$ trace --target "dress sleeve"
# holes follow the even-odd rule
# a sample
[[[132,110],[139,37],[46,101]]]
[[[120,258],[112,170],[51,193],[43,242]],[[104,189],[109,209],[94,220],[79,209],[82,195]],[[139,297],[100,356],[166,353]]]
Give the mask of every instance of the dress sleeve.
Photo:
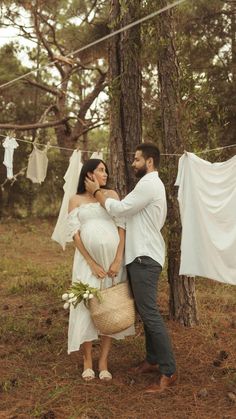
[[[65,241],[69,242],[73,241],[73,237],[76,233],[76,232],[80,230],[81,225],[79,219],[78,208],[74,208],[68,215],[66,225],[67,223],[67,233],[66,231],[67,240]]]

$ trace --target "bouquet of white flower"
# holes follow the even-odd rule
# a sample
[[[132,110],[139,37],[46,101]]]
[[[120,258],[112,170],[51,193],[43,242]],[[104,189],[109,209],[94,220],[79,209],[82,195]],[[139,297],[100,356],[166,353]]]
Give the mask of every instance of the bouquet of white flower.
[[[70,288],[62,295],[62,300],[66,302],[64,303],[63,307],[64,309],[68,309],[71,305],[75,308],[82,300],[86,306],[87,308],[88,306],[88,301],[94,297],[95,296],[101,302],[101,298],[99,290],[96,288],[90,287],[89,284],[85,284],[81,282],[77,282],[72,284]]]

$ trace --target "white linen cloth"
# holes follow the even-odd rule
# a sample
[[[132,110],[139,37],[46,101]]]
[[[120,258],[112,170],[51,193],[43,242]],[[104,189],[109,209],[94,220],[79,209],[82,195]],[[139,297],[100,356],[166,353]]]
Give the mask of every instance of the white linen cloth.
[[[236,156],[222,163],[211,163],[200,158],[192,153],[186,152],[179,160],[178,174],[175,185],[179,186],[178,195],[182,226],[180,275],[193,276],[200,276],[231,284],[236,284]]]
[[[63,187],[64,191],[64,195],[62,201],[57,222],[52,235],[51,238],[62,246],[63,250],[65,250],[67,239],[67,223],[68,209],[69,201],[72,196],[76,194],[77,190],[80,173],[83,165],[81,159],[81,151],[75,149],[70,158],[69,165],[67,170],[64,176],[65,183]],[[90,158],[104,159],[102,152],[94,152]]]
[[[70,158],[69,165],[67,170],[64,176],[65,183],[63,187],[64,191],[64,194],[58,217],[57,222],[52,235],[51,238],[56,241],[62,246],[63,250],[65,250],[66,243],[67,239],[67,226],[68,206],[70,198],[75,194],[77,189],[80,172],[82,167],[81,156],[81,152],[77,150],[74,150]]]
[[[132,262],[137,256],[149,256],[162,266],[164,265],[165,253],[165,244],[161,232],[163,226],[166,218],[167,209],[165,188],[159,176],[157,170],[147,174],[141,178],[134,188],[123,200],[119,201],[109,198],[105,202],[106,209],[110,215],[118,217],[125,217],[126,221],[126,232],[125,261],[126,265]]]
[[[29,157],[27,170],[26,177],[30,179],[33,183],[37,183],[41,184],[45,179],[47,174],[48,162],[47,153],[48,149],[48,145],[43,151],[39,149],[34,145],[33,149]]]
[[[7,171],[7,179],[12,179],[13,177],[13,158],[15,147],[16,149],[19,145],[15,139],[15,138],[7,136],[4,141],[3,144],[4,150],[5,148],[4,155],[4,159],[3,163],[6,167]]]
[[[103,207],[98,203],[88,203],[76,208],[69,213],[67,220],[67,241],[72,241],[75,233],[80,230],[80,236],[85,247],[93,259],[107,271],[114,260],[119,242],[119,236],[117,227],[115,221],[111,218]],[[81,344],[86,341],[92,341],[98,338],[100,332],[96,329],[89,312],[82,301],[76,308],[71,307],[70,312],[68,336],[68,353],[79,350]],[[100,289],[101,280],[94,276],[87,262],[77,248],[74,257],[72,277],[72,282],[79,282],[88,283],[89,285]],[[135,334],[134,325],[125,330],[112,336],[117,339],[121,339],[126,336]],[[126,271],[123,265],[116,279],[116,283],[126,280]],[[112,286],[112,279],[107,276],[103,281],[103,289]],[[123,226],[122,222],[117,221],[117,225]]]

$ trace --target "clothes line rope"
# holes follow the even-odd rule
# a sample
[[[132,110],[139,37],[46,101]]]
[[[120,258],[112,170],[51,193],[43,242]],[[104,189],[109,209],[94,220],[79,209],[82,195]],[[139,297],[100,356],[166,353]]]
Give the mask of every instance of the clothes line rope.
[[[208,149],[199,152],[195,152],[195,154],[201,154],[211,152],[213,151],[217,151],[229,148],[236,147],[236,144],[232,144],[234,145],[222,146],[224,147],[218,147],[213,149],[207,150]]]
[[[27,140],[19,139],[15,137],[16,141],[27,143],[34,145],[38,145],[50,148],[62,149],[63,150],[74,151],[75,149],[76,148],[59,147],[61,146],[50,145],[34,142]],[[236,144],[232,144],[234,145],[230,145],[219,147],[212,149],[207,149],[197,152],[192,152],[197,155],[200,154],[204,154],[215,151],[219,151],[225,149],[236,147]],[[161,156],[182,156],[184,152],[182,153],[161,153]],[[93,150],[80,150],[81,153],[92,153],[95,151]],[[99,150],[103,152],[103,154],[107,154],[110,152],[107,152],[109,151]],[[6,138],[6,135],[4,135],[0,134],[0,137]],[[133,152],[131,152],[127,154],[136,154]]]
[[[17,141],[18,141],[31,144],[34,145],[44,146],[44,147],[60,149],[64,150],[73,151],[75,150],[75,148],[59,147],[61,146],[49,145],[40,143],[31,141],[29,140],[25,140],[14,137],[16,140]],[[80,149],[81,153],[89,152],[93,153],[95,151],[87,150],[81,150]],[[0,134],[0,137],[2,137],[6,138],[6,135],[4,135]],[[108,152],[103,152],[106,153]]]
[[[181,4],[187,0],[178,0],[156,11],[125,26],[117,30],[116,30],[105,36],[100,38],[99,39],[84,46],[63,56],[65,58],[72,58],[73,60],[73,55],[77,54],[87,49],[111,38],[125,31],[146,21],[156,16]],[[37,73],[55,64],[58,60],[56,59],[42,67],[36,68],[10,81],[0,85],[0,89],[8,86],[13,84],[18,81],[23,79],[28,76],[32,74]]]

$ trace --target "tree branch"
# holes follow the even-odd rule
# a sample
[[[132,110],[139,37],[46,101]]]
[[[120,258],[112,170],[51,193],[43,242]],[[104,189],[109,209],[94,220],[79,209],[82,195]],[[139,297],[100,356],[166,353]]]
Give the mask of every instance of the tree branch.
[[[50,47],[45,37],[41,32],[39,28],[38,18],[38,14],[37,10],[33,10],[33,14],[35,27],[35,30],[38,38],[41,42],[47,51],[48,53],[48,55],[52,62],[54,62],[54,56],[53,52]],[[59,62],[56,62],[54,63],[60,74],[63,78],[65,77],[65,73],[63,69],[58,63]]]
[[[52,37],[54,42],[54,44],[58,49],[61,55],[65,54],[64,53],[63,48],[61,45],[60,46],[56,38],[55,28],[50,24],[48,20],[48,15],[47,17],[42,14],[43,13],[38,12],[38,14],[41,18],[44,23],[48,26],[52,33]]]
[[[95,99],[96,99],[98,95],[104,88],[104,82],[106,77],[106,73],[102,73],[99,78],[94,88],[91,93],[89,93],[85,99],[82,102],[80,106],[80,110],[78,116],[80,117],[78,118],[84,119],[85,115],[87,111],[90,107]]]
[[[61,92],[57,90],[52,87],[48,86],[45,85],[29,79],[23,79],[24,84],[25,83],[28,83],[45,91],[47,91],[47,92],[57,96],[61,94]]]
[[[22,125],[14,124],[15,123],[0,124],[0,129],[7,129],[20,130],[24,131],[25,130],[29,130],[41,128],[47,128],[61,125],[65,125],[66,123],[66,122],[71,118],[67,117],[62,119],[61,120],[43,123],[38,122],[40,123]]]
[[[105,125],[109,125],[109,121],[101,121],[103,122],[93,125],[92,125],[82,131],[82,132],[79,136],[79,137],[88,132],[96,128],[98,128]]]
[[[82,131],[83,133],[83,128],[82,128],[84,124],[81,122],[85,120],[86,113],[98,95],[104,88],[104,83],[106,76],[106,74],[102,74],[99,78],[92,92],[89,94],[87,96],[82,102],[80,105],[80,110],[78,114],[78,119],[73,129],[71,136],[71,140],[73,141],[77,139],[81,134]]]
[[[53,110],[57,112],[58,110],[56,105],[54,104],[49,105],[48,107],[41,116],[38,122],[39,123],[43,123],[47,115]]]

